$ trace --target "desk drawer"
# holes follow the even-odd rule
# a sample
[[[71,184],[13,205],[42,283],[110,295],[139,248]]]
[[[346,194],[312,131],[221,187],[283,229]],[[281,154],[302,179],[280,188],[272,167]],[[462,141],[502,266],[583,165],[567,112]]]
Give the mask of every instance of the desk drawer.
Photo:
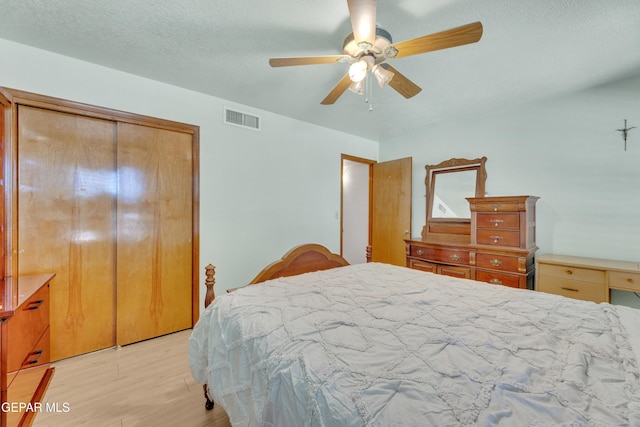
[[[598,303],[607,301],[607,289],[605,283],[599,284],[592,282],[581,281],[549,276],[540,275],[538,279],[537,290],[543,292],[550,293],[576,299],[591,301]]]
[[[605,271],[585,268],[559,265],[544,264],[540,263],[538,267],[540,275],[552,276],[557,278],[578,281],[582,281],[605,285],[606,281],[606,275]]]
[[[7,372],[15,371],[20,369],[25,361],[36,348],[36,344],[41,340],[48,329],[49,321],[49,290],[48,286],[43,286],[39,291],[34,294],[23,304],[18,309],[15,314],[8,322],[8,345],[10,349],[7,355]],[[48,337],[46,343],[47,349],[46,356],[48,359]]]
[[[640,292],[640,273],[622,272],[613,271],[609,273],[609,287],[613,289],[631,291],[636,292]]]

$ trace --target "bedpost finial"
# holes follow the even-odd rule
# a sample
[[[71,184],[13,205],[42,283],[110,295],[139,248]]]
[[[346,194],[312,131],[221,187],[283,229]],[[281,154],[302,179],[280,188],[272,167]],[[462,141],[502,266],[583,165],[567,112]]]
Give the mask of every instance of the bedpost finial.
[[[215,278],[214,279],[215,273],[215,266],[209,263],[205,268],[205,274],[206,276],[205,281],[205,285],[207,289],[205,297],[205,308],[214,300],[215,296],[214,292]]]

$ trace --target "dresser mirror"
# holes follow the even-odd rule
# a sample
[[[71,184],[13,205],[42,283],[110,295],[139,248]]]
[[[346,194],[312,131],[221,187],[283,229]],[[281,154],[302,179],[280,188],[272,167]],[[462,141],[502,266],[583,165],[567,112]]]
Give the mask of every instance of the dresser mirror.
[[[427,241],[455,243],[468,243],[470,239],[470,211],[467,197],[484,197],[485,191],[485,184],[487,175],[485,167],[486,157],[481,157],[473,160],[457,158],[447,160],[435,165],[426,165],[426,188],[427,212],[426,223],[422,231],[422,238]]]

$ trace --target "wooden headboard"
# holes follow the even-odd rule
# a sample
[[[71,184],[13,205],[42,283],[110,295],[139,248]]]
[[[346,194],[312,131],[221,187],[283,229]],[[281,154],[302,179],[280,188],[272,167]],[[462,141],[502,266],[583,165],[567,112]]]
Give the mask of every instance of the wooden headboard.
[[[310,272],[330,269],[350,265],[342,256],[333,253],[323,246],[318,244],[304,244],[295,247],[286,253],[281,259],[270,264],[266,267],[249,283],[250,285],[281,277],[286,277]],[[215,297],[213,288],[215,283],[215,267],[210,264],[205,269],[206,278],[205,283],[207,290],[205,301],[205,307],[207,307]]]

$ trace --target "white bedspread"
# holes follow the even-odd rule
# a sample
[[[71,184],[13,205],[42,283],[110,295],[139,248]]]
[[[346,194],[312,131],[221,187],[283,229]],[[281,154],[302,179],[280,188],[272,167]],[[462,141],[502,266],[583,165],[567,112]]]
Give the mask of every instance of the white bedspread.
[[[234,426],[417,426],[502,425],[506,426],[593,425],[601,426],[640,425],[640,375],[636,359],[615,306],[573,300],[558,296],[479,283],[382,264],[369,263],[275,280],[220,296],[203,312],[190,340],[190,362],[194,379],[208,384],[215,402],[223,406]]]

